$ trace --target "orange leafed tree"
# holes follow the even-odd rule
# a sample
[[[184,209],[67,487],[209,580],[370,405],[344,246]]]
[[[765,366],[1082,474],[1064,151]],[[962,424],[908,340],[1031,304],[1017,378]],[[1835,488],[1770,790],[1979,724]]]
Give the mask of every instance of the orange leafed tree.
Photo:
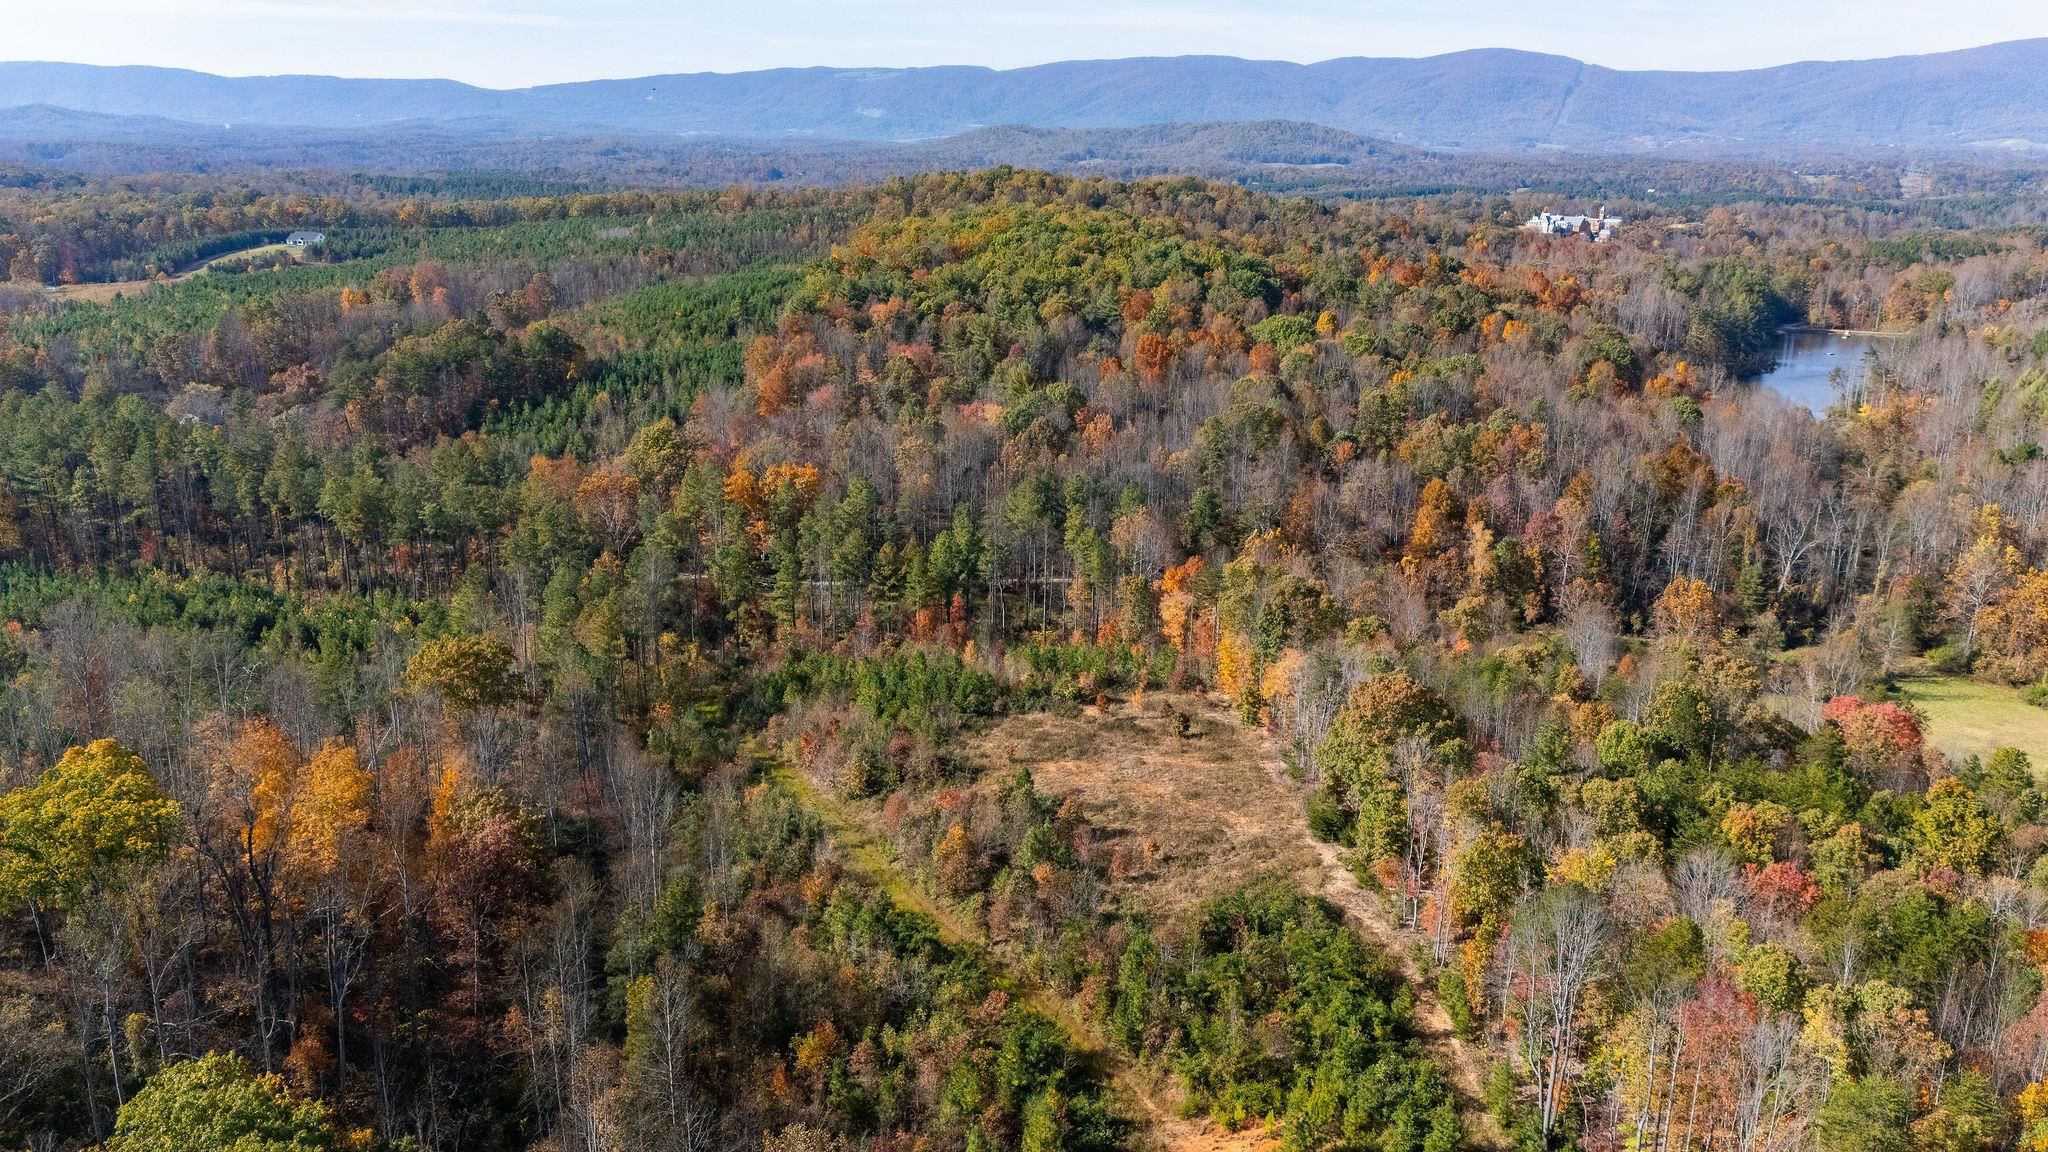
[[[1126,323],[1134,325],[1143,322],[1153,309],[1155,301],[1154,293],[1141,289],[1132,292],[1125,300],[1121,314]]]
[[[1976,632],[1983,647],[1986,669],[1993,675],[2015,684],[2038,680],[2048,673],[2048,570],[2029,570],[1976,613]]]
[[[1717,635],[1720,627],[1721,611],[1718,597],[1704,581],[1681,574],[1670,581],[1656,602],[1654,616],[1659,635],[1697,645]]]
[[[1134,362],[1141,380],[1148,384],[1162,383],[1171,366],[1173,355],[1171,346],[1166,339],[1155,333],[1148,332],[1140,336],[1136,344]]]
[[[266,719],[250,719],[229,730],[217,726],[215,752],[209,767],[209,795],[211,811],[220,831],[252,871],[273,871],[279,850],[288,832],[291,812],[301,784],[302,758],[288,738]]]
[[[330,740],[306,763],[303,786],[289,818],[291,859],[296,868],[309,874],[325,874],[340,866],[350,845],[368,829],[371,815],[372,775],[359,765],[355,749],[338,740]]]
[[[1189,655],[1190,626],[1196,607],[1196,598],[1192,586],[1202,573],[1206,563],[1201,556],[1192,556],[1181,564],[1168,567],[1157,584],[1160,595],[1159,610],[1162,633],[1170,645],[1185,658]]]
[[[1207,565],[1201,556],[1192,556],[1181,564],[1167,568],[1156,586],[1159,596],[1159,616],[1162,634],[1175,651],[1177,658],[1173,675],[1177,681],[1192,675],[1213,657],[1216,644],[1213,616],[1202,611],[1200,590]]]
[[[1455,499],[1449,486],[1439,477],[1425,484],[1413,521],[1403,565],[1411,575],[1423,575],[1439,567],[1455,567],[1454,554],[1460,543]]]

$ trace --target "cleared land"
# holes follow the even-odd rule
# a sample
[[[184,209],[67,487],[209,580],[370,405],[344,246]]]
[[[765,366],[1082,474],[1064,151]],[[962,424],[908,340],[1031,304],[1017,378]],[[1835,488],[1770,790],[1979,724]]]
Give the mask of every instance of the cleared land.
[[[1059,1026],[1076,1052],[1105,1076],[1128,1116],[1142,1125],[1145,1146],[1161,1152],[1275,1152],[1279,1139],[1262,1128],[1230,1133],[1199,1117],[1177,1115],[1178,1096],[1162,1070],[1138,1068],[1100,1042],[1075,1003],[1055,995],[1029,977],[1010,968],[956,909],[932,897],[906,874],[874,827],[878,815],[873,804],[846,803],[812,784],[802,772],[778,766],[776,773],[824,823],[847,864],[879,887],[899,907],[922,914],[937,924],[939,937],[948,947],[977,954],[991,965],[1001,986],[1031,1009]]]
[[[106,302],[119,295],[136,295],[160,283],[175,282],[203,272],[215,264],[226,260],[263,255],[283,251],[298,251],[281,242],[223,253],[202,261],[168,278],[76,284],[59,286],[53,294],[64,301]]]
[[[1987,756],[2000,747],[2012,747],[2028,753],[2038,768],[2048,769],[2048,710],[2027,703],[2017,691],[1958,677],[1930,677],[1901,680],[1900,687],[1906,697],[1928,716],[1928,740],[1954,761],[1972,754]]]
[[[1039,791],[1076,797],[1110,845],[1120,844],[1148,866],[1116,897],[1163,918],[1237,886],[1260,872],[1282,872],[1341,911],[1352,928],[1386,955],[1414,992],[1414,1015],[1420,1038],[1449,1074],[1460,1100],[1471,1144],[1482,1147],[1506,1146],[1481,1103],[1486,1059],[1482,1049],[1459,1040],[1433,986],[1415,961],[1415,939],[1388,916],[1379,898],[1359,886],[1340,847],[1316,841],[1307,829],[1300,789],[1288,776],[1276,748],[1262,733],[1242,728],[1215,702],[1185,696],[1150,700],[1143,709],[1115,704],[1106,712],[1091,708],[1071,717],[1036,712],[1001,720],[967,741],[966,755],[988,769],[1005,773],[1029,766]],[[1166,707],[1192,716],[1191,736],[1181,737]]]
[[[1005,776],[1027,766],[1039,791],[1078,799],[1107,848],[1141,864],[1107,893],[1122,909],[1169,919],[1262,873],[1286,875],[1339,910],[1355,932],[1385,955],[1413,992],[1416,1029],[1424,1045],[1446,1070],[1459,1097],[1471,1145],[1487,1149],[1507,1146],[1481,1104],[1486,1057],[1480,1047],[1459,1040],[1429,978],[1416,966],[1414,940],[1387,915],[1379,897],[1359,887],[1341,848],[1316,841],[1307,830],[1300,787],[1290,779],[1273,743],[1260,732],[1243,728],[1214,699],[1155,695],[1142,707],[1121,703],[1064,716],[1042,711],[1007,717],[966,737],[960,754],[987,775]],[[933,916],[948,943],[981,951],[1028,1006],[1061,1024],[1078,1050],[1101,1067],[1143,1128],[1142,1144],[1162,1152],[1276,1152],[1279,1134],[1262,1128],[1225,1132],[1202,1117],[1180,1116],[1178,1087],[1165,1069],[1134,1066],[1103,1045],[1074,1007],[987,953],[975,927],[923,890],[888,848],[878,803],[842,801],[786,770],[783,775],[826,824],[849,865],[867,874],[901,905]],[[1177,715],[1190,720],[1184,736]]]
[[[966,745],[966,759],[1004,776],[1028,766],[1040,791],[1078,798],[1108,846],[1143,864],[1127,883],[1111,889],[1126,911],[1144,911],[1164,920],[1236,887],[1260,872],[1280,872],[1302,879],[1316,879],[1320,858],[1297,828],[1300,801],[1289,784],[1270,773],[1265,743],[1197,700],[1175,698],[1172,705],[1193,716],[1189,737],[1180,737],[1156,696],[1143,711],[1117,704],[1106,714],[1091,708],[1072,718],[1041,712],[1010,717],[976,734]]]

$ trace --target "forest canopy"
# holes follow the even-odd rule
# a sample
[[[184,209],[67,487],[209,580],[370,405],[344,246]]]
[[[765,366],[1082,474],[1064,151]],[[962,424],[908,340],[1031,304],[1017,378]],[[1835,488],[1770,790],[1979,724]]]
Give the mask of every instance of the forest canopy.
[[[2048,1149],[2048,744],[2028,735],[1965,754],[1910,689],[1935,677],[2048,718],[2048,234],[1984,203],[1764,199],[1644,208],[1609,243],[1523,231],[1530,197],[1453,194],[1319,203],[1184,177],[1118,181],[997,168],[830,189],[678,192],[370,180],[312,190],[283,178],[16,182],[1,202],[0,319],[0,1148],[1040,1152],[1170,1144],[1177,1134],[1325,1149]],[[1098,758],[1134,732],[1168,749],[1241,738],[1319,876],[1261,867],[1161,901],[1194,846],[1132,823],[1134,808],[1043,788],[1044,749],[984,761],[972,738],[1030,717],[1095,726]],[[1756,386],[1790,323],[1888,334],[1816,414]],[[319,249],[187,267],[304,226],[326,231]],[[123,280],[101,300],[42,287]]]

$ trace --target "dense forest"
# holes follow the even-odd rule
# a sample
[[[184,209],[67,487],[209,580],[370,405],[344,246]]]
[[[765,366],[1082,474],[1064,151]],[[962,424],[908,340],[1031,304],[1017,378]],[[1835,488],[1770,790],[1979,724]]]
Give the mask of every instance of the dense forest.
[[[1194,1124],[1217,1149],[2048,1150],[2048,745],[1950,755],[1902,685],[1928,675],[2048,702],[2048,234],[2025,203],[1755,200],[1633,211],[1611,244],[1521,231],[1534,199],[1469,193],[1322,203],[1185,178],[1116,182],[998,168],[815,190],[616,191],[505,180],[19,179],[1,191],[0,515],[0,1148],[1044,1152],[1158,1145]],[[1111,829],[1119,818],[967,753],[969,735],[1025,715],[1159,717],[1168,742],[1231,726],[1283,764],[1268,799],[1331,847],[1401,942],[1390,948],[1286,872],[1253,870],[1171,907],[1147,904],[1139,880],[1178,847]],[[1788,323],[1896,333],[1817,415],[1744,382],[1772,364]],[[325,230],[325,246],[168,275],[303,226]],[[136,280],[108,300],[68,300],[44,285]]]

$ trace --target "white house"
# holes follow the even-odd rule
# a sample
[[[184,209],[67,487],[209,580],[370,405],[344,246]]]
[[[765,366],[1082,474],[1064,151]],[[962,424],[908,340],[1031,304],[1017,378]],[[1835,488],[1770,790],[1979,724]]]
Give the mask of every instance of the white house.
[[[304,247],[317,245],[324,242],[324,233],[316,231],[297,231],[290,234],[285,241],[288,246],[297,247]]]

